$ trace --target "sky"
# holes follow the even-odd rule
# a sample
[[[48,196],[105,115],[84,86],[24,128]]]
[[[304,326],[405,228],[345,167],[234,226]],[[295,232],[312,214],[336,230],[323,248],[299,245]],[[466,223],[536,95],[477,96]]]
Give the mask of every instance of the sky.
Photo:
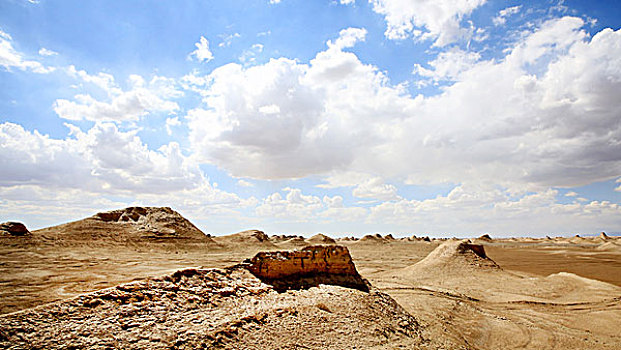
[[[618,1],[376,0],[87,1],[2,0],[0,4],[0,221],[17,220],[34,229],[79,219],[101,211],[133,206],[171,206],[208,233],[225,234],[256,228],[272,234],[355,236],[378,232],[404,236],[464,237],[488,233],[496,237],[588,234],[621,231],[621,5]]]

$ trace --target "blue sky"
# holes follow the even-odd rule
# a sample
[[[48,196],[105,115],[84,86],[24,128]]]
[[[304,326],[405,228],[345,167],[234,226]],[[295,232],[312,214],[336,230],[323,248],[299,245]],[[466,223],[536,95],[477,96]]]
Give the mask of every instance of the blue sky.
[[[615,1],[503,1],[335,0],[331,1],[271,0],[214,2],[196,1],[144,1],[122,2],[9,0],[0,2],[0,220],[21,220],[33,229],[72,220],[100,211],[134,205],[172,206],[209,233],[221,234],[256,228],[272,233],[354,235],[381,232],[399,235],[470,236],[486,233],[500,236],[621,232],[621,49],[621,6]]]

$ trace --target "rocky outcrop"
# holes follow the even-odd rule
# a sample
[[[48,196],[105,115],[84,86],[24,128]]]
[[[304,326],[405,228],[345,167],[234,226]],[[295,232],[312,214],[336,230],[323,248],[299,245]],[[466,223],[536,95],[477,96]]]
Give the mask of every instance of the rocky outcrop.
[[[121,224],[125,223],[132,224],[137,231],[145,233],[153,238],[188,238],[203,239],[208,237],[188,220],[169,207],[127,207],[129,208],[97,213],[91,218],[108,223],[114,223]]]
[[[147,241],[169,244],[182,244],[191,243],[201,247],[207,244],[216,247],[215,242],[192,223],[176,211],[168,207],[129,207],[127,208],[98,213],[88,218],[34,231],[33,236],[36,241],[40,242],[64,245],[99,245],[134,244]]]
[[[357,271],[347,248],[342,246],[313,245],[296,251],[260,252],[251,259],[245,261],[244,266],[254,275],[265,282],[273,285],[275,289],[282,290],[304,288],[321,284],[332,284],[368,291],[368,283],[361,278]]]
[[[331,286],[277,293],[271,285],[264,283],[240,266],[223,269],[188,268],[165,276],[127,283],[30,309],[0,316],[0,349],[235,349],[366,349],[380,349],[389,344],[396,348],[420,348],[422,340],[418,321],[389,296],[378,291],[369,293]]]
[[[25,225],[19,222],[14,222],[11,221],[0,224],[0,236],[24,236],[32,234],[28,230]]]

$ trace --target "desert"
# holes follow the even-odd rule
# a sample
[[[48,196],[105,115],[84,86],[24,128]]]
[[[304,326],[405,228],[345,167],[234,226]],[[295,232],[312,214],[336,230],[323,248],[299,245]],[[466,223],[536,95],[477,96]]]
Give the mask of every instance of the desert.
[[[208,237],[178,212],[168,207],[133,207],[100,213],[77,221],[33,231],[7,230],[18,225],[3,225],[0,268],[1,284],[0,347],[11,349],[115,348],[160,349],[272,349],[295,348],[324,349],[617,349],[621,343],[621,239],[604,233],[598,236],[578,237],[495,239],[489,236],[466,239],[427,239],[376,234],[368,237],[331,238],[324,233],[305,238],[295,235],[271,236],[257,229],[227,235]]]

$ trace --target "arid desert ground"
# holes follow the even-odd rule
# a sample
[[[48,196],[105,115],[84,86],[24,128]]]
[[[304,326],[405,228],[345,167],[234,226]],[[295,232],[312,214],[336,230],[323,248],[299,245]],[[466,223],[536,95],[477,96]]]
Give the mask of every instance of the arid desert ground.
[[[451,239],[395,238],[383,235],[335,239],[319,234],[312,237],[273,235],[255,229],[219,237],[208,237],[173,209],[148,207],[123,209],[22,235],[3,234],[0,238],[0,348],[187,349],[201,348],[230,349],[621,349],[621,238],[605,236],[496,239],[492,237],[473,237],[469,240]],[[341,248],[328,248],[320,260],[321,247],[306,250],[321,267],[295,286],[287,278],[272,274],[269,281],[254,273],[248,262],[259,252],[273,252],[275,264],[287,254],[274,252],[335,245],[346,247],[356,268],[352,271],[347,253],[338,262],[334,252]],[[259,261],[258,266],[273,274],[285,268]],[[366,280],[365,288],[352,288],[350,276]]]

